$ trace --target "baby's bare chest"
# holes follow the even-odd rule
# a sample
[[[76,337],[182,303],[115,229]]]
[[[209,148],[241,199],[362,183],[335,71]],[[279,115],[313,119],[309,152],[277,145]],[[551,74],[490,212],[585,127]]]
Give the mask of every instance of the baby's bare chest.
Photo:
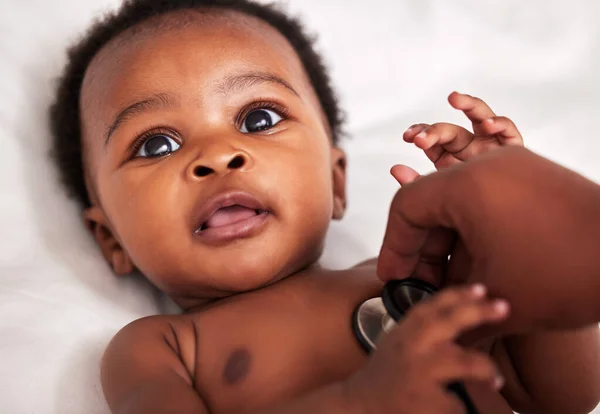
[[[260,293],[244,295],[207,312],[194,316],[197,338],[192,356],[195,389],[207,404],[211,413],[252,412],[284,402],[326,385],[349,377],[365,363],[367,356],[357,340],[352,329],[352,316],[355,309],[365,299],[379,295],[382,286],[373,273],[362,270],[351,271],[337,280],[311,280]],[[511,414],[502,396],[480,387],[475,387],[470,393],[479,406],[483,406],[488,414]]]
[[[366,355],[354,336],[352,328],[352,315],[355,307],[365,299],[379,294],[381,285],[372,274],[368,275],[355,272],[339,280],[307,280],[303,283],[292,283],[281,288],[245,296],[199,315],[196,320],[198,332],[195,366],[195,386],[213,412],[243,412],[270,406],[302,394],[308,391],[347,377],[357,370],[364,362]]]

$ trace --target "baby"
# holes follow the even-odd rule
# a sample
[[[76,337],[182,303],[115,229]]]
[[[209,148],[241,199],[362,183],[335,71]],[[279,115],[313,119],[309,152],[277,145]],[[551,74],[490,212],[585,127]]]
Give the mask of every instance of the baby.
[[[82,202],[84,221],[111,267],[119,276],[138,270],[183,308],[183,314],[148,317],[129,324],[116,335],[104,354],[101,383],[113,413],[261,413],[265,412],[392,413],[464,413],[460,400],[446,391],[445,383],[462,380],[480,413],[584,413],[595,407],[600,373],[597,327],[570,333],[534,333],[517,337],[500,338],[460,348],[454,341],[466,330],[505,319],[509,309],[504,301],[486,299],[483,286],[449,288],[412,310],[393,332],[405,339],[400,347],[389,347],[383,339],[380,349],[369,358],[352,333],[351,316],[358,303],[381,294],[382,285],[375,275],[376,258],[340,272],[318,267],[329,222],[343,217],[345,209],[346,158],[339,146],[343,120],[325,68],[299,23],[274,8],[245,0],[132,0],[94,26],[71,52],[51,113],[55,155],[67,188]],[[473,124],[473,132],[450,124],[416,125],[404,133],[404,139],[420,147],[439,169],[504,145],[523,145],[520,134],[510,120],[498,116],[480,99],[455,93],[448,98],[453,107],[463,111]]]

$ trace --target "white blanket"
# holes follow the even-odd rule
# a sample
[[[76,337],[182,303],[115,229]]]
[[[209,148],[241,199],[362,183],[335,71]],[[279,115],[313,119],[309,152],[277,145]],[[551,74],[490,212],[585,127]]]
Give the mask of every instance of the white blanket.
[[[348,113],[350,138],[343,144],[349,154],[349,212],[343,222],[332,225],[323,262],[331,267],[344,267],[376,254],[383,234],[390,199],[397,186],[387,172],[394,163],[406,163],[426,173],[432,169],[423,154],[402,142],[401,134],[411,123],[445,121],[467,124],[464,118],[450,109],[444,98],[454,89],[483,97],[499,114],[510,116],[520,128],[529,147],[600,182],[600,134],[595,128],[600,117],[600,3],[595,0],[400,0],[290,0],[290,9],[304,16],[309,28],[320,35],[319,47],[325,55]],[[0,15],[0,232],[0,413],[107,413],[99,382],[99,358],[107,342],[121,326],[140,316],[166,311],[168,303],[141,279],[113,277],[81,224],[77,207],[64,196],[48,154],[50,137],[47,126],[47,107],[52,98],[54,82],[65,62],[64,48],[87,26],[94,15],[119,3],[114,0],[2,0]]]

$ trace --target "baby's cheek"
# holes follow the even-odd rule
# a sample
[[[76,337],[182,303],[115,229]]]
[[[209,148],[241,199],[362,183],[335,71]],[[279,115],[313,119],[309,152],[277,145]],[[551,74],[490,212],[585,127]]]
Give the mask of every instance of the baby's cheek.
[[[333,212],[333,190],[331,172],[328,170],[319,171],[317,166],[313,166],[310,174],[306,174],[306,178],[302,183],[298,183],[298,192],[295,205],[295,209],[298,216],[301,220],[301,224],[309,234],[311,239],[310,243],[317,244],[321,244],[331,220]]]
[[[151,273],[154,267],[161,267],[167,259],[175,253],[181,237],[188,233],[191,235],[191,229],[186,230],[183,226],[187,214],[185,210],[188,203],[188,199],[182,199],[182,193],[179,183],[170,179],[171,174],[166,173],[143,176],[135,180],[130,176],[115,181],[112,188],[113,200],[112,206],[115,227],[123,246],[136,265],[141,270]]]
[[[324,216],[331,217],[333,202],[333,192],[332,173],[329,159],[324,157],[316,158],[321,154],[314,154],[317,156],[312,157],[308,157],[295,165],[295,171],[290,174],[290,178],[289,189],[291,198],[297,206],[301,208],[314,217]]]

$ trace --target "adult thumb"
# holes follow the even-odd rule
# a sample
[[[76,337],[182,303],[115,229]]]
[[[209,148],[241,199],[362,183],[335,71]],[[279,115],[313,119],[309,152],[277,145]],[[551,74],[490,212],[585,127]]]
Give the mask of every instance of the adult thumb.
[[[392,175],[403,185],[393,198],[390,209],[387,226],[378,261],[377,273],[379,278],[385,281],[393,279],[402,279],[410,276],[418,265],[432,229],[443,227],[453,228],[451,217],[447,212],[448,198],[452,192],[448,191],[452,181],[451,176],[453,169],[438,172],[425,176],[420,176],[413,170],[405,166],[400,165],[392,167]]]
[[[395,165],[391,168],[390,172],[392,176],[396,179],[401,186],[405,185],[416,180],[416,179],[420,177],[419,173],[413,169],[405,165],[399,165]]]

